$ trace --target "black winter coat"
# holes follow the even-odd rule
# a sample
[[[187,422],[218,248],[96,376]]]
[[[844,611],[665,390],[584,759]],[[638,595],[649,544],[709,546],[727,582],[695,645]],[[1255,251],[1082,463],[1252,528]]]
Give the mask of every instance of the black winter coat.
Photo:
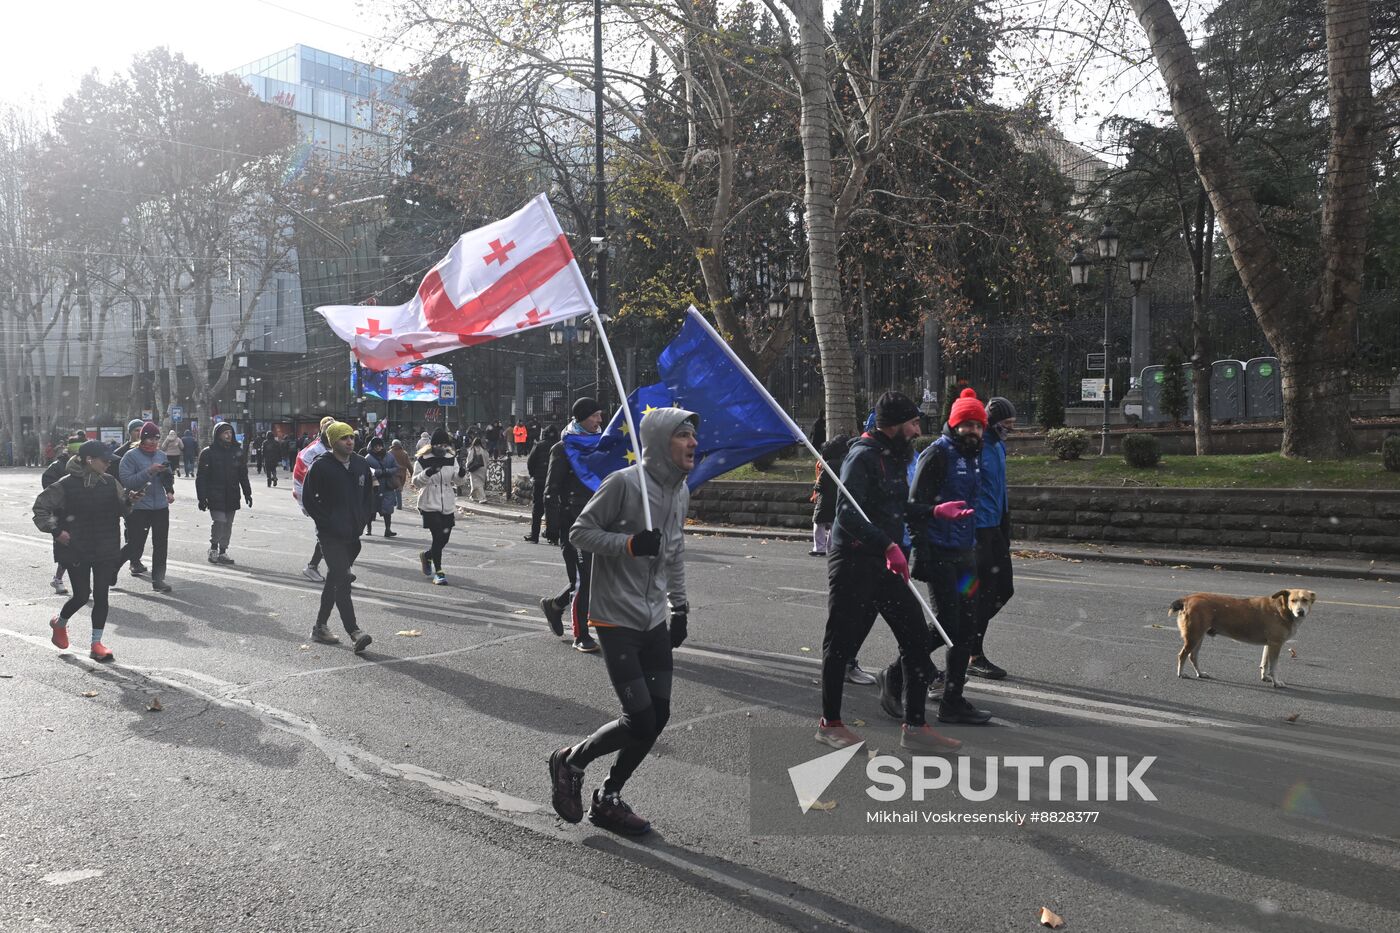
[[[546,522],[551,534],[558,533],[566,539],[568,532],[592,496],[594,492],[578,478],[565,451],[564,444],[561,440],[550,451],[546,476],[545,489]]]
[[[91,474],[78,457],[73,457],[64,476],[41,492],[33,507],[35,526],[53,536],[66,530],[71,538],[66,546],[54,539],[54,560],[66,568],[118,560],[121,550],[120,519],[131,512],[131,504],[119,482],[107,474]]]
[[[527,460],[527,472],[536,485],[543,486],[547,479],[552,445],[542,442],[536,442],[529,454]]]
[[[319,537],[348,540],[358,538],[374,513],[373,478],[371,468],[363,456],[352,454],[348,464],[342,464],[333,453],[327,452],[317,457],[308,470],[303,488],[302,505],[315,523]]]
[[[48,465],[41,477],[41,488],[46,489],[65,475],[70,460],[72,455],[64,451],[53,462]]]
[[[874,556],[883,555],[890,543],[902,543],[908,505],[908,470],[912,447],[897,448],[891,439],[878,430],[863,435],[852,443],[841,473],[842,482],[870,519],[863,519],[845,496],[840,496],[833,528],[831,548],[838,551],[861,551]]]
[[[216,441],[200,453],[196,470],[196,493],[199,502],[206,504],[210,510],[231,512],[240,509],[240,487],[244,498],[252,498],[246,458],[238,445],[223,445]]]

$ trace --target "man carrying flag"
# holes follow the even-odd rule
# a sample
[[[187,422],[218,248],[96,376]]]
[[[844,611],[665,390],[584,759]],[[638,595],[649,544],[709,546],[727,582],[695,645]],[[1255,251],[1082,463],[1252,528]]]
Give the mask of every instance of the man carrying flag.
[[[684,524],[690,498],[686,477],[696,462],[698,415],[676,407],[650,410],[639,426],[643,462],[608,475],[576,521],[571,533],[577,546],[594,555],[596,578],[587,619],[597,631],[608,673],[624,713],[576,745],[555,751],[548,760],[554,810],[569,823],[583,819],[582,788],[585,768],[596,759],[617,752],[617,757],[601,789],[594,791],[588,818],[598,827],[626,835],[642,835],[650,830],[650,823],[633,812],[620,795],[627,780],[646,757],[669,718],[673,667],[672,653],[687,637],[688,606],[684,575]],[[645,494],[654,526],[648,529],[643,506]]]
[[[584,435],[595,439],[600,435],[603,415],[601,405],[592,397],[581,397],[574,404],[572,410],[573,419],[564,432],[564,438],[551,450],[545,483],[546,537],[551,543],[560,543],[569,584],[557,597],[543,597],[540,603],[552,632],[559,638],[563,635],[562,616],[565,606],[571,606],[573,647],[580,652],[595,653],[599,647],[589,633],[587,624],[591,573],[591,556],[577,549],[571,538],[572,527],[592,495],[596,485],[586,485],[576,472],[564,442],[571,435]]]

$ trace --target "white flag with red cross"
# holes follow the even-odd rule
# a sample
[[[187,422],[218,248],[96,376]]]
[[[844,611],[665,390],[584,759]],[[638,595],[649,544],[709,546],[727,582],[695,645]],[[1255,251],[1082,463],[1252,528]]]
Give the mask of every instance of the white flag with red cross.
[[[542,193],[511,216],[463,235],[425,277],[412,300],[400,306],[323,306],[316,309],[339,337],[347,342],[361,365],[374,370],[384,370],[453,350],[592,313],[596,307],[547,197]]]

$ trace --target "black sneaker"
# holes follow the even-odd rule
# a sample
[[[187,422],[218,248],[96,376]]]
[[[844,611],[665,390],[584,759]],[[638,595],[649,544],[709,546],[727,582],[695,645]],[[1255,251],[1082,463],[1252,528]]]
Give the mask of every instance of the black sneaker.
[[[984,656],[981,656],[970,661],[968,667],[968,674],[992,680],[1000,680],[1006,678],[1008,672]]]
[[[961,724],[980,725],[988,723],[992,717],[992,713],[976,708],[962,696],[952,697],[945,696],[939,705],[937,717],[940,722]]]
[[[590,636],[586,634],[574,640],[573,644],[573,648],[578,651],[584,653],[595,653],[599,652],[600,648],[597,642]]]
[[[172,587],[162,579],[160,580],[152,580],[152,589],[161,593],[169,593],[173,591]]]
[[[603,829],[629,836],[643,836],[651,830],[651,823],[636,814],[617,794],[603,794],[596,789],[593,794],[589,815],[590,822]]]
[[[551,787],[551,799],[554,810],[565,821],[571,823],[579,823],[583,816],[583,806],[581,798],[581,792],[584,775],[583,770],[568,764],[566,758],[571,749],[565,748],[554,751],[549,757],[548,764]]]
[[[425,577],[431,577],[433,573],[433,569],[429,554],[426,550],[420,553],[420,564],[422,572]]]
[[[523,536],[523,540],[530,543],[534,544],[538,544],[540,539],[535,535],[530,535],[528,534]]]
[[[147,567],[143,564],[139,563],[134,563],[129,566],[129,571],[132,576],[141,576],[145,575],[149,572]]]
[[[879,700],[882,710],[893,719],[902,721],[904,717],[904,708],[902,700],[889,689],[886,669],[880,669],[874,674],[879,695]]]
[[[347,634],[353,642],[354,654],[361,654],[369,647],[372,642],[372,636],[359,630]]]
[[[550,629],[556,637],[563,637],[562,617],[563,609],[558,607],[552,598],[546,596],[539,601]]]
[[[318,643],[331,645],[340,643],[341,639],[324,626],[313,626],[311,634],[311,639]]]

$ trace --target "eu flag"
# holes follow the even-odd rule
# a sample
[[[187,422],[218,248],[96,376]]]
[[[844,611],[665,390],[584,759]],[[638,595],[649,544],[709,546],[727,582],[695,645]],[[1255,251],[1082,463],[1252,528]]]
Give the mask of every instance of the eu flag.
[[[793,444],[796,440],[786,422],[708,330],[698,322],[698,312],[691,309],[680,333],[658,356],[659,383],[639,388],[628,397],[636,424],[651,407],[677,406],[697,413],[700,418],[696,464],[686,480],[692,491],[704,482],[762,456]],[[635,461],[620,409],[601,435],[565,435],[565,449],[578,477],[594,490],[604,476]]]

